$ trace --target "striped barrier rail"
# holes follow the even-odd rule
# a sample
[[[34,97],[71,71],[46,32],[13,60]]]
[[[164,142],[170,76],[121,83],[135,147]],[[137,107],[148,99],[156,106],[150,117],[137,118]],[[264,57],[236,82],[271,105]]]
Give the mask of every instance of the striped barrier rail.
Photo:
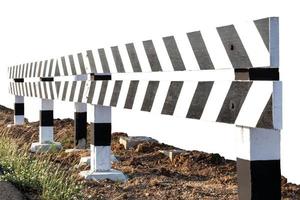
[[[282,87],[279,78],[279,35],[278,18],[273,17],[253,21],[240,25],[231,25],[209,30],[190,32],[186,34],[165,37],[155,40],[147,40],[140,43],[130,43],[123,45],[97,49],[45,61],[35,62],[9,67],[9,78],[14,80],[9,87],[9,92],[16,96],[15,103],[15,124],[22,124],[24,119],[24,96],[42,99],[40,138],[39,145],[49,142],[53,144],[53,100],[75,102],[75,145],[85,147],[86,137],[86,104],[93,105],[92,139],[91,150],[91,171],[81,173],[87,178],[107,178],[118,180],[126,178],[121,172],[111,169],[110,155],[111,133],[111,107],[141,111],[205,121],[218,122],[237,125],[241,130],[238,136],[237,168],[240,199],[280,199],[280,131],[282,127]],[[147,71],[146,76],[161,72],[187,73],[191,71],[216,71],[223,69],[233,70],[236,80],[162,80],[137,78],[131,79],[125,78],[126,74],[142,74]],[[73,80],[62,80],[67,76],[73,76]],[[31,78],[39,78],[38,82]]]

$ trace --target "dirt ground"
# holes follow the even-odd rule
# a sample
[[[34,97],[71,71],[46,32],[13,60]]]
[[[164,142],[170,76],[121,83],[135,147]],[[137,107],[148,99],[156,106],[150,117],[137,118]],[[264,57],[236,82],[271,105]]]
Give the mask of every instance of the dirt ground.
[[[127,150],[118,142],[120,136],[127,135],[124,133],[113,133],[112,149],[119,162],[113,164],[113,168],[120,170],[128,176],[128,181],[124,183],[118,182],[113,182],[108,180],[95,182],[96,181],[86,181],[78,177],[78,181],[84,184],[85,188],[83,192],[85,199],[172,199],[219,199],[238,199],[237,194],[237,184],[236,165],[235,161],[227,160],[217,154],[212,154],[196,151],[189,151],[175,156],[172,161],[166,156],[160,153],[159,150],[176,149],[176,148],[168,145],[155,142],[145,142],[138,145],[137,147]],[[38,122],[33,123],[27,123],[23,126],[17,126],[13,127],[7,132],[7,136],[14,138],[19,145],[29,144],[38,140]],[[54,123],[55,129],[55,140],[61,142],[65,149],[73,147],[73,120],[69,119],[60,120],[56,119]],[[84,152],[71,153],[59,152],[53,161],[61,164],[67,169],[75,167],[73,163],[79,163],[80,157],[89,154],[87,150]],[[288,183],[286,179],[282,176],[282,199],[300,199],[300,186]],[[7,123],[12,123],[13,115],[12,111],[4,107],[0,107],[0,128],[5,130]],[[89,168],[86,166],[77,167],[76,173]]]

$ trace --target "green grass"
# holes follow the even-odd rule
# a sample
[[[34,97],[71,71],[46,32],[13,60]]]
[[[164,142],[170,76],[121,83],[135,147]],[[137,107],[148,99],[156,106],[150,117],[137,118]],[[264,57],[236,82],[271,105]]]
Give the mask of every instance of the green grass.
[[[61,200],[82,199],[81,192],[83,186],[76,181],[76,177],[72,176],[72,169],[67,171],[61,166],[50,161],[50,155],[47,157],[46,155],[35,157],[29,154],[27,148],[23,147],[20,148],[12,139],[5,137],[1,133],[0,140],[0,164],[4,172],[4,175],[0,176],[0,179],[8,181],[12,183],[22,191],[33,191],[39,194],[41,199],[50,200]]]

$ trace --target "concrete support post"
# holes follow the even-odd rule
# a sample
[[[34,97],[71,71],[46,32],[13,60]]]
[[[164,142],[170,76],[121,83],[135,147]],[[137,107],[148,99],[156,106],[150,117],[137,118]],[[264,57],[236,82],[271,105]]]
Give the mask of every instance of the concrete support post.
[[[278,130],[254,128],[249,128],[241,127],[241,130],[237,138],[237,151],[238,149],[237,162],[238,188],[239,199],[281,199],[281,181],[280,158],[280,131]]]
[[[14,111],[14,125],[23,125],[24,123],[24,97],[22,96],[15,96]]]
[[[54,136],[53,131],[54,133],[53,124],[53,112],[54,102],[53,100],[45,99],[41,99],[40,121],[39,132],[39,142],[31,144],[31,151],[34,152],[41,152],[54,151],[61,150],[62,148],[61,144],[58,142],[54,142]],[[41,78],[41,81],[53,81],[53,78]]]
[[[91,145],[91,167],[90,171],[84,171],[79,174],[87,179],[98,179],[96,180],[109,179],[115,181],[125,181],[126,179],[125,175],[121,172],[116,170],[111,169],[111,107],[102,106],[98,105],[93,105],[93,121],[91,124],[92,128],[91,133],[92,140]]]

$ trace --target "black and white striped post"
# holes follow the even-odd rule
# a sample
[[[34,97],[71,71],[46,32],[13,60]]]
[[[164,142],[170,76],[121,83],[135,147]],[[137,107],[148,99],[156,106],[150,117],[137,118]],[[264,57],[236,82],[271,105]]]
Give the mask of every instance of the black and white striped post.
[[[93,121],[91,124],[92,127],[91,132],[91,157],[90,166],[91,166],[89,171],[83,171],[79,174],[87,179],[97,179],[95,180],[109,179],[115,181],[125,181],[126,179],[125,175],[120,171],[111,169],[111,107],[107,106],[93,105]]]
[[[24,96],[19,96],[15,95],[14,112],[14,125],[23,125],[24,123]],[[18,79],[14,79],[14,82],[17,83],[23,83],[24,81],[23,77]]]
[[[54,142],[54,131],[53,124],[54,126],[53,113],[54,101],[50,99],[43,99],[42,97],[41,102],[40,118],[39,135],[39,142],[31,144],[31,151],[34,152],[54,151],[62,149],[62,145],[58,142]],[[41,78],[41,82],[49,81],[53,81],[53,78]]]
[[[87,143],[87,104],[78,102],[75,102],[74,105],[74,133],[75,131],[74,140],[74,149],[78,150],[82,149],[86,149]],[[75,81],[86,81],[87,79],[87,75],[79,75],[75,76]]]
[[[271,199],[277,200],[281,199],[281,180],[280,157],[280,139],[281,119],[282,115],[281,111],[282,99],[282,87],[280,82],[274,83],[272,90],[273,93],[263,111],[263,115],[261,116],[257,125],[259,127],[267,127],[265,128],[253,128],[237,125],[240,129],[237,138],[237,163],[238,189],[239,199]],[[255,70],[237,70],[236,79],[243,80],[279,80],[279,73],[278,69],[262,69]],[[260,107],[259,95],[255,97],[257,98],[256,106]],[[274,126],[270,127],[272,120]],[[251,120],[250,116],[247,120]]]

